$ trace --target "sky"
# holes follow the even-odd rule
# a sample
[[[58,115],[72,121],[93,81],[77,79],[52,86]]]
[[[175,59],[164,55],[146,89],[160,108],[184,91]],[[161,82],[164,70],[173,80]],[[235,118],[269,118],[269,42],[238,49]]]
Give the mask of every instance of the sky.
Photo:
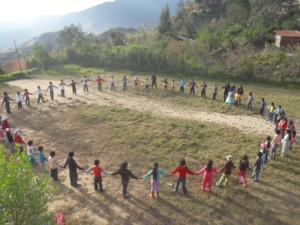
[[[68,13],[81,11],[104,2],[112,1],[114,0],[2,0],[1,3],[0,22],[20,21],[47,15],[63,15]]]

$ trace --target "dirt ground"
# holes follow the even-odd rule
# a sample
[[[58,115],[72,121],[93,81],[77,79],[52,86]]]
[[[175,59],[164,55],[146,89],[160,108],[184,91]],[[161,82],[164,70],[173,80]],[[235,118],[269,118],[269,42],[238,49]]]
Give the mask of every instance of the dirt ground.
[[[57,88],[55,91],[55,99],[61,104],[74,104],[80,102],[84,102],[90,104],[96,104],[102,106],[116,106],[150,113],[156,116],[172,117],[174,118],[206,122],[212,122],[220,124],[224,124],[230,127],[236,128],[246,133],[261,134],[273,134],[274,128],[269,122],[259,116],[235,115],[226,115],[219,113],[211,113],[200,111],[196,111],[186,108],[176,107],[167,103],[163,103],[152,100],[142,96],[138,97],[127,93],[110,91],[107,86],[104,91],[100,93],[94,90],[88,94],[83,94],[83,89],[82,85],[77,85],[78,95],[73,95],[71,91],[71,87],[66,87],[66,98],[61,98],[57,96],[60,92]],[[26,88],[33,93],[37,89],[37,85],[41,85],[42,89],[46,89],[49,82],[45,80],[20,80],[9,82],[8,84],[21,87],[22,89]],[[95,87],[96,83],[89,85]],[[46,95],[45,99],[50,99]],[[36,99],[36,96],[31,97]],[[57,80],[56,84],[59,84]]]
[[[33,137],[35,142],[57,152],[59,163],[63,164],[67,152],[71,149],[84,149],[90,146],[100,149],[104,147],[101,143],[97,143],[97,138],[91,135],[95,127],[81,129],[76,122],[71,120],[68,115],[69,110],[72,105],[81,105],[90,104],[102,106],[113,106],[147,112],[158,117],[169,117],[195,121],[220,123],[239,130],[244,133],[261,134],[273,134],[273,125],[258,116],[245,116],[227,115],[195,111],[187,108],[176,107],[170,104],[158,102],[144,97],[135,96],[129,93],[117,92],[112,92],[106,87],[103,92],[97,92],[95,82],[90,86],[90,93],[84,95],[82,85],[77,85],[78,95],[72,95],[70,87],[66,87],[66,98],[60,98],[58,89],[55,90],[55,101],[51,103],[49,95],[45,95],[46,104],[35,104],[37,95],[33,95],[31,99],[33,103],[30,109],[26,108],[19,114],[14,107],[13,112],[10,116],[16,125],[24,131],[24,136],[26,140]],[[156,202],[148,196],[148,189],[143,188],[135,181],[130,182],[130,190],[135,193],[130,199],[122,199],[120,178],[104,178],[104,188],[108,191],[103,194],[95,193],[92,184],[93,175],[79,172],[79,182],[82,186],[76,189],[71,187],[69,183],[68,171],[61,169],[59,173],[59,192],[48,208],[54,212],[62,212],[66,215],[67,225],[76,224],[92,224],[96,225],[103,224],[201,224],[242,224],[242,220],[235,220],[222,214],[217,207],[209,206],[211,211],[207,218],[199,218],[188,210],[182,211],[180,207],[176,205],[176,196],[166,199],[162,198]],[[34,92],[39,84],[45,90],[49,82],[45,80],[20,80],[7,83],[12,86],[17,86],[23,89],[27,88],[30,92]],[[85,168],[92,163],[93,159],[87,159],[92,153],[87,148],[85,152],[80,152],[75,156],[79,158],[78,163]],[[100,157],[105,161],[110,161],[119,157],[113,154]],[[286,214],[294,205],[288,206],[277,206]],[[186,198],[182,201],[192,201],[198,204],[203,204],[191,196]],[[162,189],[171,190],[172,183],[163,183]],[[275,219],[269,224],[287,224],[283,221]],[[293,201],[293,197],[287,194],[282,201]],[[219,198],[218,194],[206,198]],[[169,218],[176,213],[179,218]],[[161,212],[158,209],[163,207],[165,211]],[[235,200],[228,198],[228,202]],[[102,136],[105,139],[105,131]],[[148,184],[149,180],[144,182]]]

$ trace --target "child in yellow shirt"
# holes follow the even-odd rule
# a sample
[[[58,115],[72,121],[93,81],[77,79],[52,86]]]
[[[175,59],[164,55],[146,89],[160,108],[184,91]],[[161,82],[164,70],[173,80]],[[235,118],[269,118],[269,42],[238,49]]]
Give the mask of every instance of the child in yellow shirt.
[[[241,100],[241,95],[237,92],[235,92],[234,96],[235,102],[234,100],[234,105],[237,107],[239,107]]]

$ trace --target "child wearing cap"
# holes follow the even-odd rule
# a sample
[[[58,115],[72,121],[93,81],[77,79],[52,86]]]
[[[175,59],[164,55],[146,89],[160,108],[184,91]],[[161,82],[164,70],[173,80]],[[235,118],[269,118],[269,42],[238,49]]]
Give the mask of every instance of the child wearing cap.
[[[102,184],[102,173],[106,175],[110,175],[109,174],[108,172],[104,170],[99,166],[100,162],[99,160],[95,160],[94,162],[94,166],[93,166],[89,169],[85,170],[85,172],[88,172],[93,171],[94,173],[94,187],[95,191],[98,191],[99,188],[99,192],[103,192],[104,190]]]
[[[15,144],[17,144],[20,151],[21,152],[23,152],[23,147],[27,145],[26,144],[21,135],[21,130],[17,129],[16,130],[15,128],[14,133],[15,137],[14,135]]]
[[[227,161],[224,167],[221,171],[222,173],[223,171],[223,174],[221,178],[216,184],[216,186],[222,186],[224,183],[224,186],[226,186],[228,182],[229,178],[231,174],[232,169],[235,168],[235,167],[232,161],[233,161],[233,157],[230,155],[227,156]]]

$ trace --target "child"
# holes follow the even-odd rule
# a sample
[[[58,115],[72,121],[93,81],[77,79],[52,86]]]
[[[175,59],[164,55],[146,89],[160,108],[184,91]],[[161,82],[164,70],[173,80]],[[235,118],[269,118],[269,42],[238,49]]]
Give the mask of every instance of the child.
[[[248,97],[247,104],[247,108],[246,109],[251,111],[252,113],[253,107],[252,109],[252,104],[254,100],[254,97],[252,96],[252,92],[250,92]]]
[[[14,139],[11,133],[10,128],[6,128],[5,131],[9,145],[9,146],[11,153],[15,153],[14,144]]]
[[[84,94],[85,92],[89,92],[88,87],[88,81],[92,81],[88,78],[87,77],[85,74],[80,83],[83,83],[84,90]]]
[[[287,118],[283,116],[282,117],[282,118],[278,124],[279,130],[280,128],[282,139],[284,137],[287,126]]]
[[[156,76],[156,72],[154,72],[151,77],[152,89],[155,87],[156,89],[157,87],[157,82],[156,84],[157,77]]]
[[[10,126],[8,122],[8,117],[6,116],[2,116],[2,120],[1,123],[3,132],[4,130],[5,132],[6,128],[10,128]]]
[[[119,174],[121,176],[121,180],[123,188],[123,197],[125,198],[130,196],[127,193],[127,189],[129,182],[129,178],[138,179],[131,171],[127,169],[128,165],[128,163],[127,162],[123,162],[121,165],[119,170],[111,174],[111,175],[115,175]]]
[[[38,91],[34,92],[38,94],[38,98],[37,103],[40,103],[41,99],[44,104],[43,91],[40,86],[37,86],[38,89],[36,90]]]
[[[65,84],[62,79],[61,82],[59,85],[59,86],[61,93],[61,97],[65,97]]]
[[[201,86],[201,97],[206,97],[206,90],[207,86],[205,80]]]
[[[163,84],[163,90],[166,91],[168,90],[168,83],[167,79],[164,79]]]
[[[40,165],[42,171],[45,171],[45,162],[48,161],[43,152],[43,146],[39,146],[38,149],[38,157]]]
[[[273,121],[274,114],[275,108],[274,102],[272,102],[269,110],[269,121]]]
[[[262,144],[261,142],[261,149],[260,151],[262,155],[261,156],[262,161],[261,162],[261,171],[263,170],[266,159],[267,144],[263,142]]]
[[[155,191],[157,194],[157,198],[159,198],[160,184],[160,174],[163,174],[165,177],[168,176],[162,169],[158,168],[159,164],[154,162],[153,169],[148,172],[147,174],[140,178],[143,179],[147,178],[152,175],[151,182],[151,192],[150,197],[154,198]]]
[[[218,88],[216,84],[215,85],[213,89],[213,100],[216,100],[217,92],[218,92]]]
[[[98,87],[98,91],[102,91],[102,82],[106,81],[104,80],[99,76],[98,77],[95,81],[96,83],[97,81]]]
[[[282,139],[280,134],[280,130],[277,129],[271,143],[271,154],[270,159],[272,159],[270,160],[275,159],[276,153],[276,151],[279,146],[281,142],[281,138]]]
[[[50,154],[49,158],[48,156],[48,161],[50,170],[50,174],[52,178],[56,181],[60,180],[58,178],[58,169],[59,165],[55,157],[55,151],[51,151]]]
[[[240,104],[239,104],[241,100],[241,94],[240,96],[239,92],[235,91],[237,92],[234,94],[235,102],[234,100],[234,105],[237,107],[239,107]]]
[[[111,76],[110,81],[111,91],[115,91],[115,81],[114,76]]]
[[[81,170],[85,170],[83,168],[79,166],[73,158],[75,154],[73,153],[75,152],[71,151],[68,153],[68,157],[63,168],[66,168],[67,164],[69,168],[69,174],[70,178],[71,186],[76,187],[78,187],[79,186],[77,182],[78,179],[77,168]]]
[[[174,93],[175,91],[175,89],[176,85],[175,80],[172,80],[171,85],[171,89]]]
[[[35,165],[36,163],[35,156],[34,156],[35,154],[33,146],[33,141],[31,140],[27,142],[27,155],[30,159],[30,161],[31,165]]]
[[[182,183],[182,187],[184,195],[185,194],[187,194],[186,183],[186,173],[190,173],[188,174],[192,175],[196,174],[187,167],[185,159],[181,159],[178,166],[172,170],[171,175],[175,174],[177,171],[177,176],[176,185],[174,191],[177,192],[179,187],[180,183]]]
[[[126,76],[123,76],[122,83],[123,88],[123,92],[127,91],[127,86],[128,80]]]
[[[88,172],[93,171],[94,173],[94,187],[95,191],[98,191],[99,188],[99,192],[103,192],[104,190],[102,184],[102,173],[106,175],[110,175],[109,174],[108,172],[104,170],[99,166],[100,162],[99,160],[95,160],[94,162],[94,166],[93,166],[89,169],[85,170],[85,172]]]
[[[136,89],[137,88],[139,83],[139,81],[135,75],[133,82]]]
[[[16,144],[18,145],[20,152],[23,152],[23,146],[26,146],[26,144],[21,135],[21,130],[17,129],[15,129],[14,132],[15,136],[14,139]]]
[[[233,157],[230,155],[227,156],[227,161],[224,167],[221,171],[222,173],[223,171],[223,174],[221,178],[216,184],[216,186],[220,187],[221,186],[224,184],[224,186],[226,186],[228,182],[229,178],[231,174],[231,170],[235,167],[232,161],[233,161]]]
[[[195,84],[194,80],[193,80],[187,85],[190,86],[190,96],[191,94],[195,95],[195,87],[197,87],[196,82]]]
[[[23,98],[25,98],[25,104],[28,106],[30,106],[30,99],[29,95],[33,95],[30,93],[29,93],[28,89],[25,89],[23,94]]]
[[[54,100],[54,88],[58,88],[57,87],[53,85],[51,81],[50,80],[48,88],[46,90],[47,93],[49,89],[50,91],[50,97],[53,102]]]
[[[247,169],[250,169],[249,165],[249,161],[247,155],[244,155],[240,161],[239,164],[238,171],[238,175],[240,175],[241,181],[240,179],[240,183],[242,183],[244,187],[247,187],[247,181],[246,179]]]
[[[72,79],[70,86],[69,84],[69,88],[71,85],[72,89],[72,92],[75,96],[77,94],[76,85],[77,84],[79,83],[77,83],[73,80]]]
[[[231,88],[228,92],[226,100],[224,104],[224,107],[226,104],[230,104],[229,105],[231,109],[232,101],[232,100],[234,92]]]
[[[209,160],[206,166],[199,171],[195,173],[197,174],[201,174],[204,173],[203,179],[201,187],[201,191],[203,192],[205,188],[207,183],[208,183],[208,191],[211,192],[212,185],[213,181],[213,173],[217,174],[221,173],[214,167],[213,166],[213,161],[211,160]]]
[[[149,84],[148,79],[146,76],[144,83],[145,89],[148,89],[149,88]]]
[[[260,104],[260,115],[263,116],[264,115],[264,111],[266,106],[266,103],[264,98],[262,98]]]
[[[180,91],[183,96],[184,92],[184,91],[186,83],[184,80],[185,79],[182,79],[179,84],[180,88]]]
[[[21,96],[19,91],[17,91],[15,98],[15,99],[17,103],[18,110],[22,109],[22,96]]]
[[[271,137],[269,136],[268,135],[266,139],[268,140],[265,142],[266,148],[266,155],[264,164],[267,164],[269,152],[271,145]]]
[[[281,156],[283,157],[287,155],[290,148],[291,134],[291,130],[288,130],[285,136],[284,137],[281,142],[282,144],[282,151]]]
[[[7,92],[4,92],[4,95],[3,100],[1,105],[3,105],[5,102],[6,111],[7,113],[11,113],[10,106],[10,101],[12,101],[14,100],[9,97]]]
[[[252,177],[254,182],[258,182],[261,170],[262,160],[261,158],[262,154],[260,151],[257,155],[257,158],[255,162],[252,167],[253,169]]]

